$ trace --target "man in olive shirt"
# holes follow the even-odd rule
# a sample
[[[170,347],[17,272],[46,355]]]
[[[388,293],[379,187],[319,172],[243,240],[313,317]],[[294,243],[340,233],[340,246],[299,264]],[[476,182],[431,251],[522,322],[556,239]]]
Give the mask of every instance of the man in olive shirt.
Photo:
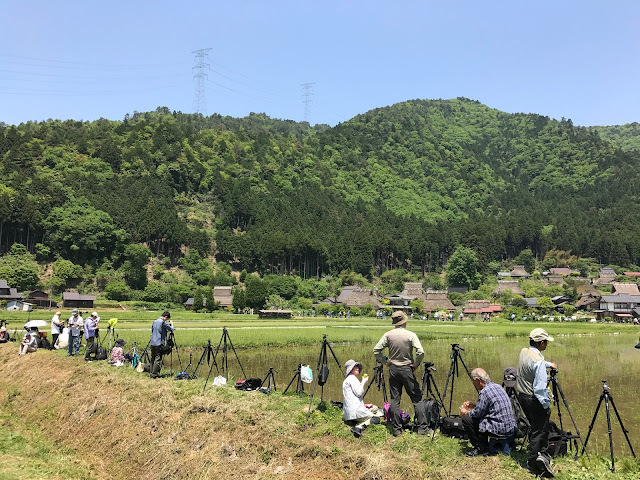
[[[395,328],[384,334],[373,350],[377,361],[385,364],[389,367],[390,405],[390,414],[394,436],[400,436],[402,432],[402,424],[400,412],[400,403],[403,386],[413,403],[418,426],[418,434],[423,435],[431,432],[428,426],[426,412],[419,384],[413,371],[423,362],[424,352],[416,333],[405,329],[408,318],[402,311],[392,313],[392,324]],[[388,358],[383,356],[381,351],[388,347],[389,354]],[[414,361],[413,352],[415,347],[416,356]]]

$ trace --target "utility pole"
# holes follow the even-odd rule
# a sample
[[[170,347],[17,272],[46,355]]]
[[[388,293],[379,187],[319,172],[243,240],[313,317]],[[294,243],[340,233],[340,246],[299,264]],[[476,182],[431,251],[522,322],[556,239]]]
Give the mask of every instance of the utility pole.
[[[304,121],[309,123],[310,113],[310,106],[312,102],[313,93],[312,89],[315,82],[302,83],[301,86],[303,88],[303,92],[302,96],[305,109],[304,110]]]
[[[193,107],[195,113],[199,113],[206,117],[206,99],[204,82],[208,77],[205,71],[209,69],[210,65],[206,62],[209,52],[213,48],[206,48],[204,49],[200,49],[192,52],[195,56],[195,64],[192,68],[194,75],[195,84],[194,85],[194,102]]]

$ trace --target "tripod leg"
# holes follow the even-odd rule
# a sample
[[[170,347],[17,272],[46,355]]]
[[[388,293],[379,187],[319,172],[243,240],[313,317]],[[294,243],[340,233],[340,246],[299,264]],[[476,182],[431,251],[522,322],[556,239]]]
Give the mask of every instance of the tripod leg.
[[[455,361],[454,357],[452,357],[452,360],[450,366],[449,372],[448,372],[443,393],[443,398],[442,407],[445,411],[445,415],[450,415],[450,409],[449,411],[446,409],[445,402],[447,395],[449,383],[453,376],[454,375]],[[451,390],[451,396],[453,392],[453,386]]]
[[[581,434],[572,414],[565,396],[561,387],[556,379],[554,383],[559,393],[565,407],[568,413],[573,425],[582,445],[584,445]],[[588,452],[584,450],[589,460],[590,458]],[[577,456],[577,447],[576,449],[576,458]]]
[[[631,452],[634,458],[636,457],[635,453],[633,449],[632,445],[628,436],[628,432],[625,428],[621,419],[612,396],[609,393],[609,397],[611,401],[611,405],[613,406],[616,416],[624,434],[628,444]]]
[[[612,431],[611,424],[610,415],[609,402],[609,398],[605,393],[605,405],[608,433],[610,449],[611,463],[611,471],[615,473],[615,463],[613,451]]]
[[[588,429],[588,433],[584,443],[583,444],[583,448],[581,453],[584,453],[586,450],[586,446],[595,423],[596,418],[604,397],[604,394],[601,394],[599,401],[592,420],[590,425]]]
[[[247,376],[244,370],[239,358],[228,332],[227,331],[227,335],[229,342],[229,343],[233,351],[237,361],[240,367],[244,377],[247,378]]]

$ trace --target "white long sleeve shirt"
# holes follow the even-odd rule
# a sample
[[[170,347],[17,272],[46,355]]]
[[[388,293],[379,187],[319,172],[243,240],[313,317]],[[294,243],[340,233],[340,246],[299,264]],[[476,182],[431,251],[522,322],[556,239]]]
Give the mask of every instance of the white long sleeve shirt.
[[[343,420],[354,420],[371,416],[370,410],[365,407],[363,402],[364,388],[365,380],[359,381],[355,375],[349,374],[343,382]]]

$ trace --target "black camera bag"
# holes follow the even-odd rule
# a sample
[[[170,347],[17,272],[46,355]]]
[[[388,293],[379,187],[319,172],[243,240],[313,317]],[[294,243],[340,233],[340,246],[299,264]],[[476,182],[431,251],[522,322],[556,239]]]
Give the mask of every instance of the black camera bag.
[[[447,416],[442,418],[440,426],[440,433],[445,436],[452,437],[460,439],[466,439],[466,435],[462,421],[461,416]]]

